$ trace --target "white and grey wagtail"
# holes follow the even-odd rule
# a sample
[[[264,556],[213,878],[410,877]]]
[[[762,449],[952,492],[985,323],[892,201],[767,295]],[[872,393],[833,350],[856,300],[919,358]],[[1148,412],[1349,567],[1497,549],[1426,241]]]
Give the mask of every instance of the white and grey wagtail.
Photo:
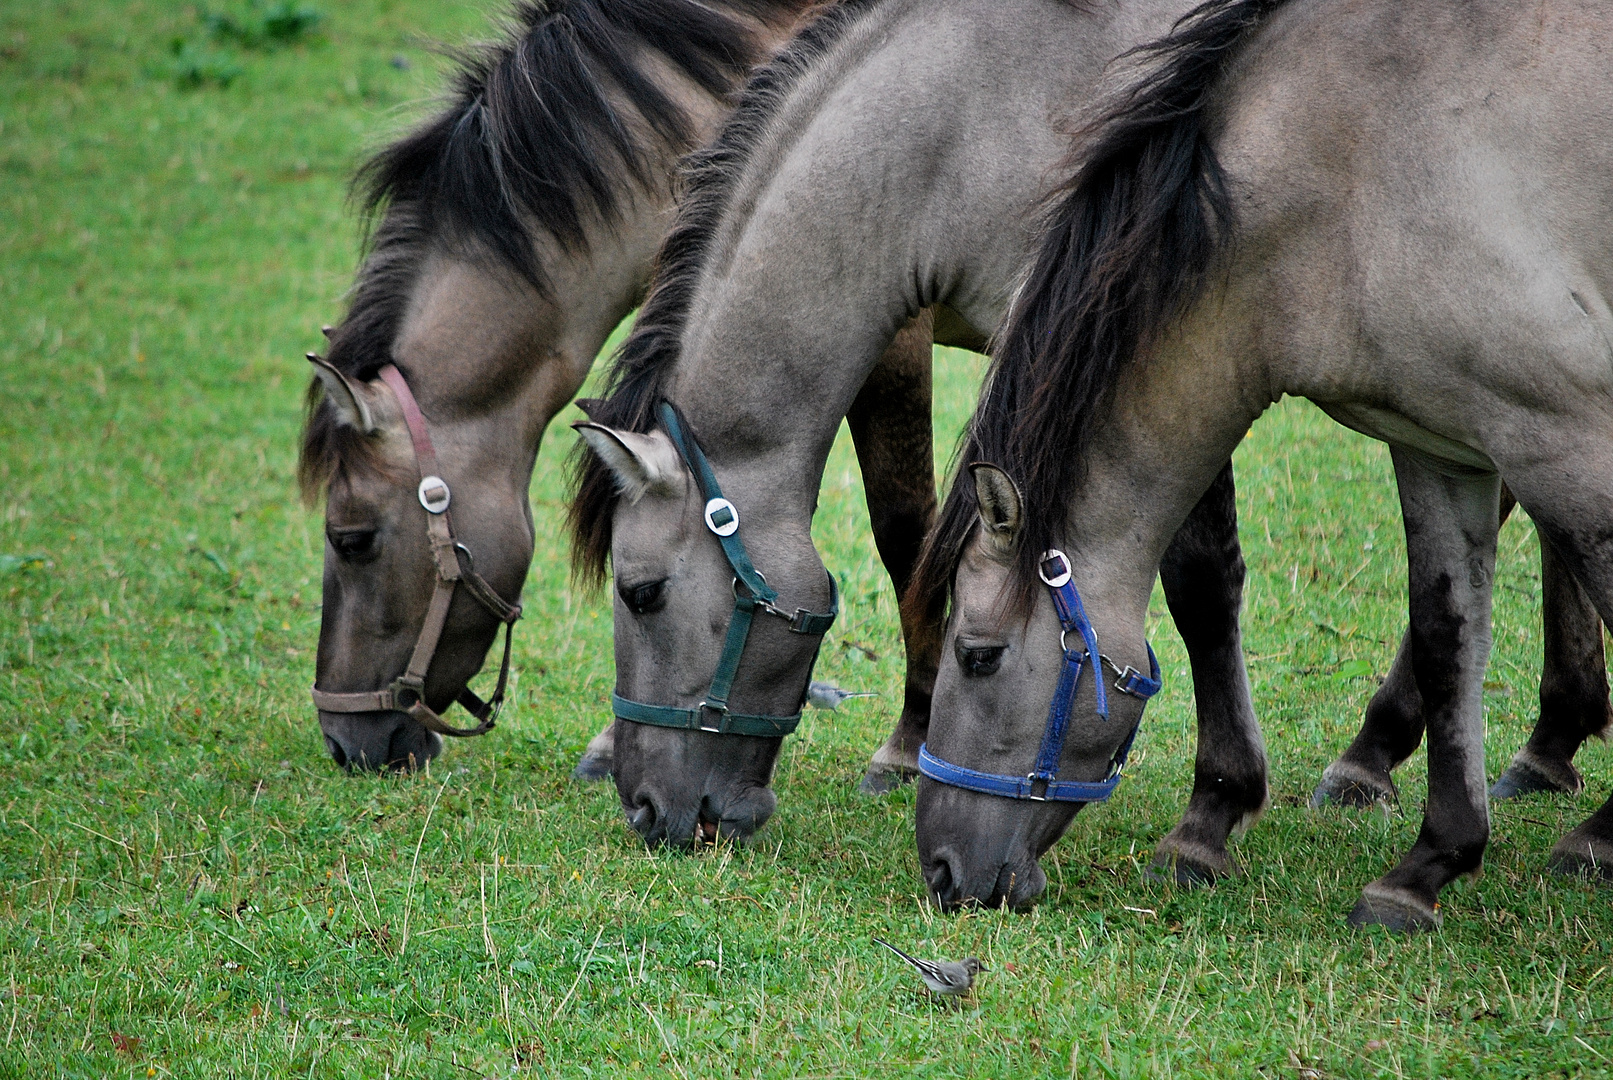
[[[988,970],[977,957],[968,957],[960,961],[930,961],[918,959],[876,937],[872,941],[883,946],[908,963],[916,970],[927,988],[934,994],[949,997],[965,994],[971,989],[976,973]]]

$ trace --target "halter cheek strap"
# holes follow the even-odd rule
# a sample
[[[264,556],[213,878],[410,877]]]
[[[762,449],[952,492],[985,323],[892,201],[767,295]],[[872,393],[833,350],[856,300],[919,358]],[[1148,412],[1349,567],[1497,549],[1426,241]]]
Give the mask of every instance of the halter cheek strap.
[[[734,607],[714,677],[700,705],[690,708],[636,702],[612,692],[612,706],[615,717],[642,724],[723,734],[778,737],[792,733],[801,721],[801,709],[788,716],[738,713],[729,709],[728,700],[756,612],[785,619],[791,633],[820,637],[832,627],[839,610],[839,590],[832,573],[829,577],[831,596],[829,610],[819,614],[800,609],[790,613],[776,606],[777,593],[755,567],[740,536],[739,509],[723,496],[719,483],[699,445],[687,431],[675,407],[662,400],[659,410],[664,429],[693,475],[704,504],[703,519],[708,530],[716,537],[734,574]]]
[[[427,514],[426,527],[436,573],[436,582],[427,613],[404,674],[383,690],[356,692],[332,692],[311,688],[312,702],[320,711],[338,713],[402,711],[433,732],[450,737],[476,737],[492,729],[504,699],[511,659],[513,625],[521,616],[521,605],[506,603],[476,570],[468,548],[456,541],[448,511],[452,492],[441,476],[425,419],[401,372],[391,363],[378,370],[381,377],[394,392],[404,416],[421,477],[416,496]],[[492,698],[485,702],[466,686],[454,699],[480,722],[475,728],[454,728],[425,704],[424,682],[443,631],[456,588],[461,585],[505,627],[505,643],[497,684]],[[330,367],[311,354],[310,361]]]
[[[1112,758],[1105,777],[1099,781],[1061,781],[1056,778],[1074,701],[1086,666],[1106,666],[1117,676],[1112,689],[1145,700],[1161,689],[1160,669],[1151,647],[1147,647],[1152,673],[1146,677],[1129,666],[1122,668],[1100,652],[1096,635],[1073,584],[1069,559],[1062,551],[1052,550],[1044,555],[1037,572],[1051,596],[1061,627],[1062,667],[1032,772],[1024,776],[985,773],[948,762],[929,752],[926,743],[919,748],[919,773],[938,782],[981,793],[1034,801],[1099,802],[1107,800],[1118,786],[1126,759],[1140,728],[1140,717]],[[1095,676],[1096,714],[1108,720],[1108,700],[1104,677]],[[1071,648],[1071,632],[1077,634],[1083,648]]]

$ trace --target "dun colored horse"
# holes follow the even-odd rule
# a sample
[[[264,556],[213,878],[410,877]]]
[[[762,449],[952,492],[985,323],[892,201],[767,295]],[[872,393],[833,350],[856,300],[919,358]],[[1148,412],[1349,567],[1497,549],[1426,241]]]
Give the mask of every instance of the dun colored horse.
[[[1438,925],[1440,889],[1479,867],[1488,837],[1482,706],[1499,490],[1503,478],[1604,620],[1613,615],[1613,257],[1613,85],[1605,77],[1613,23],[1579,3],[1422,0],[1213,0],[1138,58],[1146,68],[1086,136],[1006,329],[962,455],[974,467],[954,485],[909,599],[925,612],[952,605],[917,805],[918,850],[932,892],[944,903],[1028,903],[1045,884],[1038,862],[1085,800],[1055,798],[1055,784],[1079,792],[1113,777],[1140,723],[1147,684],[1107,689],[1097,654],[1147,671],[1144,616],[1158,558],[1252,421],[1283,393],[1311,398],[1344,424],[1389,443],[1406,516],[1412,627],[1401,655],[1417,690],[1428,741],[1429,804],[1417,842],[1398,865],[1363,889],[1350,921],[1405,928]],[[1552,849],[1552,865],[1610,876],[1613,800]]]

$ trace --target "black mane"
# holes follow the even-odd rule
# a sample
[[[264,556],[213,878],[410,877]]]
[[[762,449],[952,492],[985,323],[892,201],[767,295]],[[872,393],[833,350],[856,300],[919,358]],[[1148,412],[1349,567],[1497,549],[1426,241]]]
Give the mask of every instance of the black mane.
[[[803,29],[773,61],[752,76],[738,106],[715,141],[685,159],[683,191],[676,220],[659,250],[656,276],[632,330],[613,360],[604,400],[589,404],[590,419],[619,429],[643,432],[656,427],[655,409],[670,370],[676,365],[689,304],[708,259],[710,241],[727,210],[734,188],[752,154],[770,134],[771,122],[800,79],[814,67],[846,32],[882,0],[840,0]],[[574,493],[569,512],[574,576],[591,585],[603,580],[611,544],[611,526],[617,495],[614,478],[598,458],[578,443],[571,464]]]
[[[1034,598],[1036,561],[1066,530],[1072,492],[1083,471],[1083,457],[1122,372],[1145,344],[1157,338],[1195,296],[1235,224],[1221,169],[1206,129],[1206,110],[1220,77],[1246,37],[1286,0],[1208,0],[1178,21],[1168,36],[1132,51],[1152,65],[1121,101],[1078,134],[1072,176],[1052,197],[1034,263],[998,337],[992,367],[957,460],[995,464],[1015,479],[1023,496],[1023,522],[1009,601],[1023,612]],[[938,619],[944,609],[956,566],[978,520],[975,493],[966,473],[955,478],[935,529],[928,540],[905,601],[913,611]]]
[[[584,251],[588,220],[618,221],[630,181],[646,187],[659,183],[666,157],[690,150],[695,134],[692,117],[643,70],[644,53],[653,52],[695,85],[716,96],[730,93],[761,58],[761,45],[746,19],[775,24],[793,19],[807,0],[519,0],[511,14],[509,32],[497,43],[460,53],[446,108],[362,164],[353,189],[368,216],[379,215],[345,320],[332,332],[328,360],[345,374],[365,379],[388,361],[420,258],[432,241],[448,240],[510,269],[544,295],[549,282],[533,251],[534,233],[545,233],[567,251]],[[336,463],[356,447],[338,431],[329,410],[320,410],[317,380],[312,386],[299,473],[306,495],[322,489]]]

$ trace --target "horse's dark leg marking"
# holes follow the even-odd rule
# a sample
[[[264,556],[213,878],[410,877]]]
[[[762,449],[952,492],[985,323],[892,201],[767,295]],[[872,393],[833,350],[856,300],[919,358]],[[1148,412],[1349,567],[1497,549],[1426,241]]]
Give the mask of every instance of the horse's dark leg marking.
[[[1412,669],[1410,632],[1408,628],[1386,678],[1367,706],[1361,730],[1344,753],[1327,768],[1309,803],[1314,809],[1333,804],[1356,808],[1398,802],[1398,793],[1390,774],[1420,746],[1424,732],[1423,704]],[[1498,520],[1505,522],[1517,502],[1503,485]]]
[[[874,540],[899,599],[904,592],[936,510],[932,421],[932,313],[926,308],[901,330],[859,392],[847,417],[858,456]],[[890,790],[916,775],[918,747],[925,739],[943,635],[943,628],[915,624],[903,613],[902,627],[907,666],[903,710],[894,730],[872,758],[859,789],[868,795]]]
[[[1225,847],[1230,834],[1247,827],[1264,811],[1268,798],[1267,763],[1261,734],[1254,712],[1244,661],[1239,620],[1245,571],[1238,538],[1234,477],[1229,462],[1175,536],[1159,567],[1169,609],[1190,656],[1198,720],[1198,735],[1193,792],[1181,822],[1157,847],[1150,876],[1172,876],[1181,884],[1205,883],[1237,871]]]
[[[1540,538],[1542,571],[1544,656],[1539,718],[1531,737],[1490,790],[1491,799],[1504,799],[1542,791],[1578,792],[1584,783],[1571,760],[1589,736],[1605,737],[1613,722],[1604,655],[1601,622],[1587,597],[1543,534]],[[1390,773],[1416,749],[1423,735],[1422,703],[1410,668],[1408,632],[1385,681],[1369,704],[1362,728],[1349,748],[1326,770],[1310,801],[1313,808],[1333,803],[1357,808],[1396,801],[1397,795]],[[1503,484],[1499,519],[1506,522],[1517,501]]]
[[[1537,792],[1579,792],[1585,784],[1571,761],[1586,738],[1605,735],[1613,719],[1610,709],[1601,620],[1582,589],[1543,533],[1539,537],[1542,570],[1544,661],[1539,694],[1541,715],[1530,738],[1490,790],[1491,798],[1502,799]]]
[[[1544,545],[1549,543],[1554,559],[1585,588],[1584,595],[1593,602],[1604,622],[1613,620],[1613,595],[1610,591],[1607,567],[1613,564],[1613,531],[1582,507],[1569,507],[1562,517],[1555,516],[1556,509],[1537,505],[1531,510]],[[1583,873],[1613,882],[1613,800],[1609,799],[1598,811],[1554,845],[1548,857],[1548,866],[1558,873]]]
[[[1490,600],[1494,561],[1499,481],[1493,476],[1449,476],[1429,468],[1409,452],[1392,448],[1407,533],[1411,624],[1408,636],[1410,665],[1421,700],[1428,741],[1428,802],[1418,840],[1399,865],[1365,888],[1348,921],[1353,925],[1381,924],[1398,931],[1426,928],[1440,924],[1436,903],[1440,890],[1458,876],[1478,870],[1490,831],[1483,756],[1482,680],[1490,646]]]

